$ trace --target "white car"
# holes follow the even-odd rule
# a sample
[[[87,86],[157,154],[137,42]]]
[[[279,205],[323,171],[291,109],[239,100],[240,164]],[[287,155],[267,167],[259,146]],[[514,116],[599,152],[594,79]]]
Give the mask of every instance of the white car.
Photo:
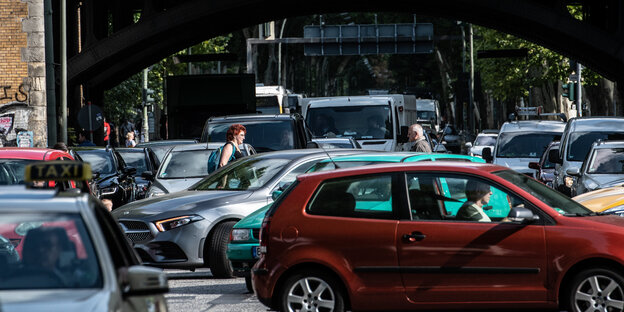
[[[12,251],[0,254],[0,312],[45,311],[167,311],[164,295],[168,290],[167,277],[161,269],[143,266],[108,211],[103,207],[101,202],[89,194],[53,189],[32,189],[25,185],[0,187],[0,236],[13,243],[7,247]],[[82,164],[68,161],[63,164],[49,165],[43,164],[26,168],[26,174],[73,174]],[[48,180],[61,181],[50,176],[30,180]],[[70,168],[63,172],[62,168]]]
[[[469,142],[465,143],[465,147],[469,150],[467,155],[481,157],[483,148],[488,147],[493,149],[496,143],[496,140],[498,136],[498,130],[484,130],[483,132],[479,133],[473,143]]]

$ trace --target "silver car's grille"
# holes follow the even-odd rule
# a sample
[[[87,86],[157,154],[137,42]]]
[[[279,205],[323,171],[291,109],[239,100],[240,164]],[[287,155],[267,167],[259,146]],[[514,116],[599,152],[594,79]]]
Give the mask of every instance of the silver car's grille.
[[[149,227],[146,223],[139,221],[131,221],[125,220],[119,222],[127,237],[132,243],[136,243],[145,241],[153,239],[152,233],[150,232]]]
[[[124,230],[126,229],[129,230],[145,230],[149,231],[149,229],[148,225],[143,222],[139,221],[129,221],[125,220],[120,222],[124,227],[125,225]]]

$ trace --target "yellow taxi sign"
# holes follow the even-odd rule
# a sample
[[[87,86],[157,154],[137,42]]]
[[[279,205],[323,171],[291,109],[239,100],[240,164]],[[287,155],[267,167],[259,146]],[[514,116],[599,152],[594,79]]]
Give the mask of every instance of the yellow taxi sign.
[[[25,182],[42,181],[66,181],[89,180],[92,178],[92,173],[90,165],[87,163],[75,161],[64,160],[60,161],[48,161],[35,163],[25,166]]]

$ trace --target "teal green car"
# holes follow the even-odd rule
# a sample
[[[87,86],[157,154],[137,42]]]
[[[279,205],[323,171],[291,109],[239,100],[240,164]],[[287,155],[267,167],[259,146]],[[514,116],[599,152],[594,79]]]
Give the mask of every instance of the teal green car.
[[[231,262],[235,276],[245,277],[247,289],[252,292],[250,269],[258,259],[259,233],[265,214],[271,205],[271,203],[255,211],[235,224],[231,233],[226,255]],[[316,163],[308,172],[316,172],[336,169],[336,165],[340,168],[345,168],[385,163],[394,163],[424,161],[459,161],[485,163],[482,158],[464,155],[449,154],[396,152],[392,153],[382,152],[369,153],[337,157]],[[444,179],[441,189],[444,196],[450,198],[454,188],[452,179]],[[386,210],[392,209],[384,202],[369,202],[367,207],[360,207],[357,209]],[[448,212],[456,213],[463,202],[451,201],[445,202]],[[499,212],[504,217],[509,210],[509,206],[496,209],[493,208],[485,212],[492,217],[496,217],[491,212]],[[493,193],[491,202],[495,202],[496,196],[502,192],[492,189]],[[281,194],[277,192],[273,194],[274,199]]]

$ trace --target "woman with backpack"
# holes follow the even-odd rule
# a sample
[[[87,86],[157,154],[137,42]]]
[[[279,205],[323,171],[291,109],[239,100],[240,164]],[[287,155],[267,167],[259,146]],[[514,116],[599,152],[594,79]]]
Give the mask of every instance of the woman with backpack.
[[[243,143],[244,139],[245,139],[246,129],[243,125],[239,124],[232,124],[229,128],[226,134],[227,143],[223,146],[219,163],[218,168],[222,167],[228,164],[231,160],[235,160],[244,157],[238,146]]]

